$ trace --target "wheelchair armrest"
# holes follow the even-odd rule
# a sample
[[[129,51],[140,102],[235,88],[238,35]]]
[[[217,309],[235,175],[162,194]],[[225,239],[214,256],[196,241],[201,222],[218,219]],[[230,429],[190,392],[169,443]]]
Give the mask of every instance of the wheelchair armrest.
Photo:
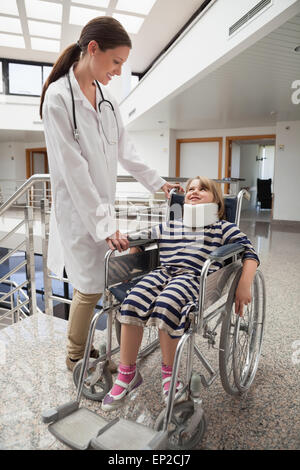
[[[129,247],[139,246],[144,247],[142,246],[155,243],[158,241],[155,239],[143,239],[135,238],[131,236],[128,236],[129,243]]]
[[[245,251],[245,247],[239,243],[232,243],[234,244],[225,245],[213,251],[210,256],[210,259],[215,260],[221,260],[223,261],[235,255],[237,255]]]

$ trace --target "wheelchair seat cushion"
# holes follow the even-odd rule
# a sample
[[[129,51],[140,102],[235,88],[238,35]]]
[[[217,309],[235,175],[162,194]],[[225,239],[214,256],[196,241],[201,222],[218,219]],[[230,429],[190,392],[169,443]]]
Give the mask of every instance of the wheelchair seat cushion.
[[[125,299],[130,291],[137,283],[141,278],[142,277],[140,277],[131,281],[123,283],[113,287],[110,287],[109,290],[114,296],[118,301],[122,303]]]

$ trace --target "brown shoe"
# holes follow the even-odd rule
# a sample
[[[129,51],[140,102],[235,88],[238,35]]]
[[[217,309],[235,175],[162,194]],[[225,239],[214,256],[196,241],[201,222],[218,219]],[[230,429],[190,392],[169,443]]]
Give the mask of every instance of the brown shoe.
[[[68,369],[68,370],[73,371],[74,368],[79,360],[83,358],[75,359],[71,359],[68,355],[66,358],[66,365]],[[90,353],[90,357],[95,359],[99,357],[99,352],[97,349],[93,348],[92,349]]]

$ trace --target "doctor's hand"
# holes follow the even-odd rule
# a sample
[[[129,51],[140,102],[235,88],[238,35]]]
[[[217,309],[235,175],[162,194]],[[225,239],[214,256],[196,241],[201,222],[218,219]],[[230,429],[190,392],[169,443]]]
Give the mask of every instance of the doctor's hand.
[[[110,236],[106,238],[106,242],[107,242],[110,249],[113,250],[117,249],[120,252],[127,250],[129,247],[129,242],[127,238],[127,235],[123,234],[118,230],[115,233]]]
[[[172,189],[175,188],[178,190],[176,191],[184,192],[184,190],[182,186],[179,183],[171,184],[167,182],[160,188],[164,191],[164,192],[166,196],[169,200],[170,196],[170,194],[169,194]]]

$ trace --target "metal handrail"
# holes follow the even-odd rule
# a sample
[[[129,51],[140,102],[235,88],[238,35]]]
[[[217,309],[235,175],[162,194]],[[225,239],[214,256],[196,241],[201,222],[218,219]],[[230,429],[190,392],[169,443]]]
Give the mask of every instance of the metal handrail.
[[[4,202],[4,204],[0,206],[0,216],[9,208],[22,196],[36,183],[39,182],[50,182],[50,175],[48,174],[35,174],[30,177],[8,200]]]

